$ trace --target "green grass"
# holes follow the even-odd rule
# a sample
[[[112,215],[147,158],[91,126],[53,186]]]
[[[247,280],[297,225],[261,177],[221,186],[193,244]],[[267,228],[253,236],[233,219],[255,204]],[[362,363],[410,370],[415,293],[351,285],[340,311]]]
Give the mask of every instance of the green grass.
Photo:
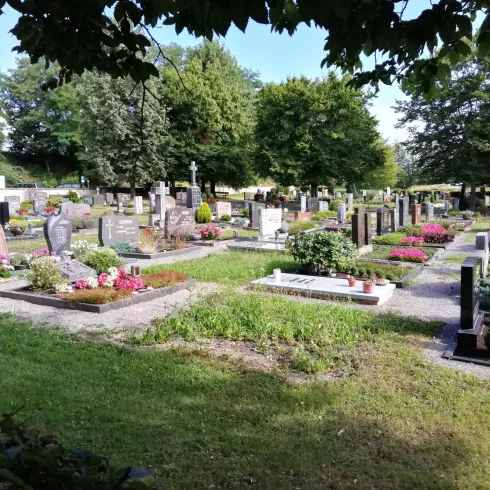
[[[3,316],[0,320],[0,369],[2,384],[1,409],[4,413],[26,403],[21,417],[31,417],[28,422],[58,433],[67,447],[83,447],[109,457],[116,467],[131,465],[154,471],[154,484],[169,490],[223,488],[244,489],[249,488],[282,490],[343,488],[352,489],[429,489],[487,488],[490,469],[490,382],[432,365],[419,350],[406,341],[379,341],[354,374],[335,381],[290,386],[273,373],[238,370],[226,362],[177,351],[141,350],[94,343],[30,327]]]
[[[169,265],[159,265],[150,267],[143,270],[144,274],[161,270],[174,270],[186,274],[197,281],[213,282],[236,286],[247,284],[251,281],[272,274],[273,268],[280,268],[285,272],[292,272],[298,268],[298,264],[288,254],[277,252],[260,253],[256,252],[239,252],[232,251],[219,254],[213,254],[203,258],[174,263]]]
[[[39,238],[41,239],[27,240],[23,241],[19,240],[13,241],[8,242],[8,246],[9,252],[30,253],[41,248],[47,248],[47,244],[45,238]],[[80,240],[86,241],[90,243],[99,243],[98,236],[96,235],[72,235],[72,243],[76,242]]]
[[[444,257],[444,261],[457,264],[462,264],[466,258],[471,256],[473,254],[463,253],[459,253],[455,254]]]
[[[225,231],[224,229],[222,234],[223,238],[233,238],[233,232],[238,230],[238,234],[239,238],[249,238],[253,237],[258,236],[258,232],[257,230],[237,229],[236,230],[230,229],[226,229]]]
[[[393,335],[395,333],[418,333],[431,334],[442,325],[435,323],[427,323],[419,320],[387,315],[376,316],[373,312],[341,306],[301,303],[279,297],[267,296],[257,293],[244,294],[228,291],[221,291],[195,304],[187,311],[182,311],[173,317],[156,320],[154,329],[150,329],[138,340],[144,343],[153,342],[165,342],[175,336],[192,341],[210,337],[223,337],[230,340],[251,341],[258,343],[263,348],[280,348],[280,364],[296,370],[311,372],[322,371],[347,364],[352,361],[351,356],[346,351],[366,341]],[[302,358],[302,366],[296,366],[296,359],[299,352]]]
[[[393,250],[399,249],[401,247],[376,247],[373,251],[363,255],[363,258],[381,259],[388,260],[389,253]],[[430,258],[439,250],[432,247],[422,247],[422,251]],[[421,247],[416,247],[419,248]]]
[[[356,266],[360,269],[362,268],[367,269],[371,269],[374,271],[378,271],[383,272],[384,278],[388,273],[392,276],[394,280],[399,280],[412,271],[414,271],[412,267],[390,265],[373,262],[363,262],[357,261]]]
[[[464,233],[464,242],[473,244],[475,243],[476,233],[484,231],[487,232],[490,228],[490,218],[479,218],[471,227],[470,229]]]

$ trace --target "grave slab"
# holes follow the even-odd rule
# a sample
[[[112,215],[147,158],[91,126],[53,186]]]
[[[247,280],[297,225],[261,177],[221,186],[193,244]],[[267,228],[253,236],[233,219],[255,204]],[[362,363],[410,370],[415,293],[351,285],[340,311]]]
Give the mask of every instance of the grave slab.
[[[280,292],[298,294],[302,296],[324,299],[348,299],[366,304],[376,305],[380,305],[386,302],[391,298],[396,287],[393,283],[385,286],[376,286],[375,291],[369,294],[363,292],[362,287],[362,282],[358,281],[355,287],[350,288],[345,278],[335,278],[315,276],[296,274],[282,273],[280,281],[277,281],[272,275],[252,282],[250,287],[259,287]]]

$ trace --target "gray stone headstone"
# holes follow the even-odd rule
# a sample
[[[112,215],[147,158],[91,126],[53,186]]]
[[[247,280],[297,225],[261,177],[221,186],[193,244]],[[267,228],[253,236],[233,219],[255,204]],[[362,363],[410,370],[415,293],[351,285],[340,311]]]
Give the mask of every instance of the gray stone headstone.
[[[316,212],[319,211],[319,203],[318,198],[309,198],[308,201],[308,211],[312,212]]]
[[[11,216],[16,216],[16,212],[20,207],[20,197],[18,196],[5,196],[5,202],[9,203],[8,204],[10,217]]]
[[[409,199],[410,198],[406,197],[405,198],[401,198],[399,201],[399,225],[402,226],[408,226],[409,222]]]
[[[34,190],[36,191],[32,191],[31,196],[32,199],[41,198],[47,199],[48,197],[48,193],[44,191]]]
[[[93,205],[96,206],[104,206],[105,203],[104,196],[100,194],[96,194],[92,196]]]
[[[318,203],[318,211],[328,211],[330,208],[330,202],[328,201],[319,200]]]
[[[259,234],[263,237],[272,235],[281,228],[282,220],[282,209],[278,208],[274,209],[268,209],[262,208],[258,210],[259,224]]]
[[[73,218],[82,218],[85,214],[89,213],[90,215],[91,210],[89,205],[85,203],[74,203],[70,201],[68,202],[60,204],[61,213],[69,216]]]
[[[135,196],[134,199],[134,211],[136,215],[139,215],[143,213],[143,198],[140,196]]]
[[[58,255],[62,252],[70,249],[72,230],[72,223],[70,218],[66,213],[61,213],[57,215],[51,215],[45,222],[43,227],[44,235],[48,246],[48,250]]]
[[[186,201],[188,209],[189,208],[198,208],[202,203],[202,193],[200,188],[196,186],[191,186],[187,188],[187,197]]]
[[[176,231],[184,229],[187,231],[192,232],[192,230],[195,226],[195,214],[193,210],[189,208],[180,206],[175,207],[167,209],[165,215],[165,233],[166,238],[170,238]]]
[[[139,237],[139,224],[138,219],[129,217],[110,215],[107,215],[99,217],[98,232],[99,242],[101,246],[108,246],[120,242],[138,243]]]
[[[155,194],[151,192],[148,193],[148,194],[150,206],[153,209],[155,209],[156,204],[155,201]]]
[[[391,232],[396,232],[399,226],[398,208],[394,208],[389,210],[390,220]]]
[[[231,216],[232,213],[231,204],[230,202],[225,202],[219,201],[215,203],[215,214],[218,219],[220,219],[223,215],[227,215]]]
[[[106,193],[105,196],[106,201],[109,206],[113,204],[114,202],[114,194],[112,193]]]
[[[482,261],[482,276],[485,277],[487,276],[487,273],[489,261],[489,237],[488,232],[477,232],[475,239],[475,252],[477,256],[481,257]]]
[[[348,193],[347,196],[347,210],[348,212],[353,211],[353,193]]]
[[[306,195],[301,195],[300,199],[301,203],[301,212],[306,212]]]
[[[90,277],[97,277],[97,272],[93,269],[82,263],[76,260],[68,258],[59,262],[58,264],[62,277],[66,279],[71,282],[75,282],[79,280],[86,279]]]
[[[124,207],[127,207],[130,200],[130,194],[124,193],[117,193],[116,196],[118,204],[119,202],[123,203]]]
[[[424,204],[424,212],[427,221],[430,221],[434,219],[434,207],[432,203],[428,202]]]
[[[377,224],[376,228],[377,236],[381,236],[384,234],[390,233],[392,229],[390,215],[389,211],[381,207],[377,209]]]
[[[365,242],[365,212],[362,211],[352,216],[352,240],[355,245],[360,249],[364,246]]]
[[[259,226],[259,209],[265,209],[265,203],[259,203],[254,201],[249,203],[249,221],[250,219],[249,226],[251,228],[258,228]]]
[[[444,214],[447,215],[449,214],[449,200],[445,199],[444,202]]]
[[[42,197],[38,197],[33,200],[33,209],[36,214],[40,214],[44,213],[44,209],[46,206],[46,198]]]
[[[342,201],[339,205],[338,207],[337,216],[338,223],[341,224],[345,223],[346,219],[346,207],[345,202]]]
[[[453,201],[453,207],[455,210],[459,210],[459,206],[460,202],[459,198],[454,198]],[[485,196],[485,204],[486,206],[490,205],[490,196]]]

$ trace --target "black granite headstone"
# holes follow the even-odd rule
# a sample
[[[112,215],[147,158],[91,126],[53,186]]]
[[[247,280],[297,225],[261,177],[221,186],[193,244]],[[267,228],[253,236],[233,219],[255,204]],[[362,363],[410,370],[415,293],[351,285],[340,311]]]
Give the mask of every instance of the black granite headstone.
[[[200,188],[196,186],[191,186],[187,188],[186,204],[188,208],[198,208],[202,203],[202,193]]]
[[[70,245],[72,233],[72,222],[68,215],[62,213],[58,215],[52,215],[45,221],[43,229],[44,229],[44,236],[47,242],[48,250],[58,255],[63,251],[70,249]]]
[[[371,214],[370,212],[366,212],[364,217],[365,223],[364,245],[364,246],[368,246],[372,245],[372,227]]]
[[[406,197],[399,200],[399,225],[402,226],[406,226],[410,223],[408,223],[409,213],[409,199],[410,198]]]
[[[366,230],[365,221],[365,217],[367,213],[361,212],[361,213],[352,215],[352,240],[355,245],[359,248],[363,247],[365,243],[365,236]]]
[[[137,243],[139,239],[139,223],[137,219],[128,217],[112,215],[107,215],[99,217],[98,235],[100,246],[106,246],[121,242]]]
[[[390,215],[389,211],[382,208],[377,208],[377,227],[376,229],[377,233],[377,237],[387,233],[391,231]]]
[[[461,267],[461,312],[460,325],[461,329],[472,329],[474,328],[479,316],[479,299],[478,290],[482,272],[482,261],[481,257],[467,257]]]
[[[9,222],[10,220],[10,216],[9,203],[7,202],[1,202],[0,205],[0,225],[3,226]]]

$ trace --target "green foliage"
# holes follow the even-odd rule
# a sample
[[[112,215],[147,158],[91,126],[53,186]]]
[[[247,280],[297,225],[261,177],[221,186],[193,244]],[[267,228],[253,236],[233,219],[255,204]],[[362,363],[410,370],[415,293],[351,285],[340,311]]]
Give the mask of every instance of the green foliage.
[[[290,236],[294,236],[304,231],[316,228],[318,225],[318,223],[314,221],[295,221],[292,223],[288,223],[288,235]]]
[[[1,266],[0,267],[0,278],[7,278],[11,277],[11,271],[5,267]]]
[[[128,242],[115,242],[117,243],[111,245],[110,248],[114,250],[117,254],[124,253],[134,253],[136,249],[134,245]]]
[[[390,244],[396,245],[401,243],[401,239],[407,236],[406,234],[397,232],[395,232],[388,235],[374,237],[373,239],[373,243],[378,244],[379,244],[392,245]]]
[[[344,234],[335,232],[315,232],[296,236],[293,240],[290,249],[293,258],[303,264],[312,265],[318,273],[322,269],[344,270],[352,264],[357,255],[357,251],[355,245],[344,236]]]
[[[87,216],[89,217],[79,218],[72,218],[72,230],[74,231],[82,229],[92,229],[97,228],[98,220],[98,218],[94,216]]]
[[[21,182],[25,182],[25,172],[23,168],[19,166],[15,166],[7,160],[4,155],[0,154],[0,175],[4,175],[6,180],[6,185],[11,186]],[[1,133],[1,126],[0,131]],[[1,149],[1,143],[0,146]]]
[[[0,443],[0,453],[3,457],[0,472],[0,480],[2,488],[12,489],[41,490],[49,488],[79,490],[97,490],[103,488],[110,488],[114,490],[134,489],[149,490],[151,488],[142,482],[138,482],[138,486],[128,486],[127,482],[131,479],[148,477],[151,473],[142,471],[129,467],[123,468],[117,471],[108,464],[107,459],[95,455],[90,451],[78,449],[69,450],[64,447],[58,437],[51,434],[44,434],[35,427],[24,427],[19,420],[14,419],[17,411],[3,416],[0,420],[0,432],[2,436]]]
[[[41,291],[48,290],[54,290],[57,285],[67,282],[62,277],[59,269],[53,258],[49,256],[37,258],[31,261],[28,274],[25,278],[31,283],[32,289]]]
[[[230,222],[232,219],[233,218],[229,215],[225,215],[227,214],[223,215],[222,215],[220,219],[222,221]]]
[[[196,213],[196,222],[200,224],[209,223],[210,223],[212,218],[212,214],[211,210],[209,206],[206,202],[203,202],[200,206]]]
[[[393,147],[389,146],[386,142],[381,140],[375,143],[375,146],[381,149],[384,154],[384,161],[382,165],[377,168],[372,170],[366,174],[362,183],[362,186],[373,189],[383,189],[387,187],[392,187],[396,185],[400,171],[400,169],[397,164]]]
[[[107,272],[110,267],[120,267],[124,264],[119,258],[117,254],[113,249],[109,248],[101,248],[103,249],[94,250],[90,251],[82,256],[80,260],[85,264],[90,267],[94,269],[99,274]]]
[[[62,198],[60,197],[49,197],[46,202],[47,206],[50,206],[54,207],[58,206],[61,202]]]
[[[334,212],[337,213],[338,209],[339,206],[341,202],[346,202],[342,199],[335,199],[331,201],[329,208],[329,210]]]
[[[69,191],[67,195],[65,197],[69,200],[74,203],[82,203],[83,201],[83,200],[78,194],[76,191]]]
[[[33,200],[26,200],[28,201],[23,201],[20,203],[20,207],[23,208],[32,208],[33,204]]]
[[[337,217],[337,213],[336,211],[332,211],[328,210],[330,211],[321,211],[315,212],[312,216],[312,221],[319,221],[324,220],[328,218]]]

